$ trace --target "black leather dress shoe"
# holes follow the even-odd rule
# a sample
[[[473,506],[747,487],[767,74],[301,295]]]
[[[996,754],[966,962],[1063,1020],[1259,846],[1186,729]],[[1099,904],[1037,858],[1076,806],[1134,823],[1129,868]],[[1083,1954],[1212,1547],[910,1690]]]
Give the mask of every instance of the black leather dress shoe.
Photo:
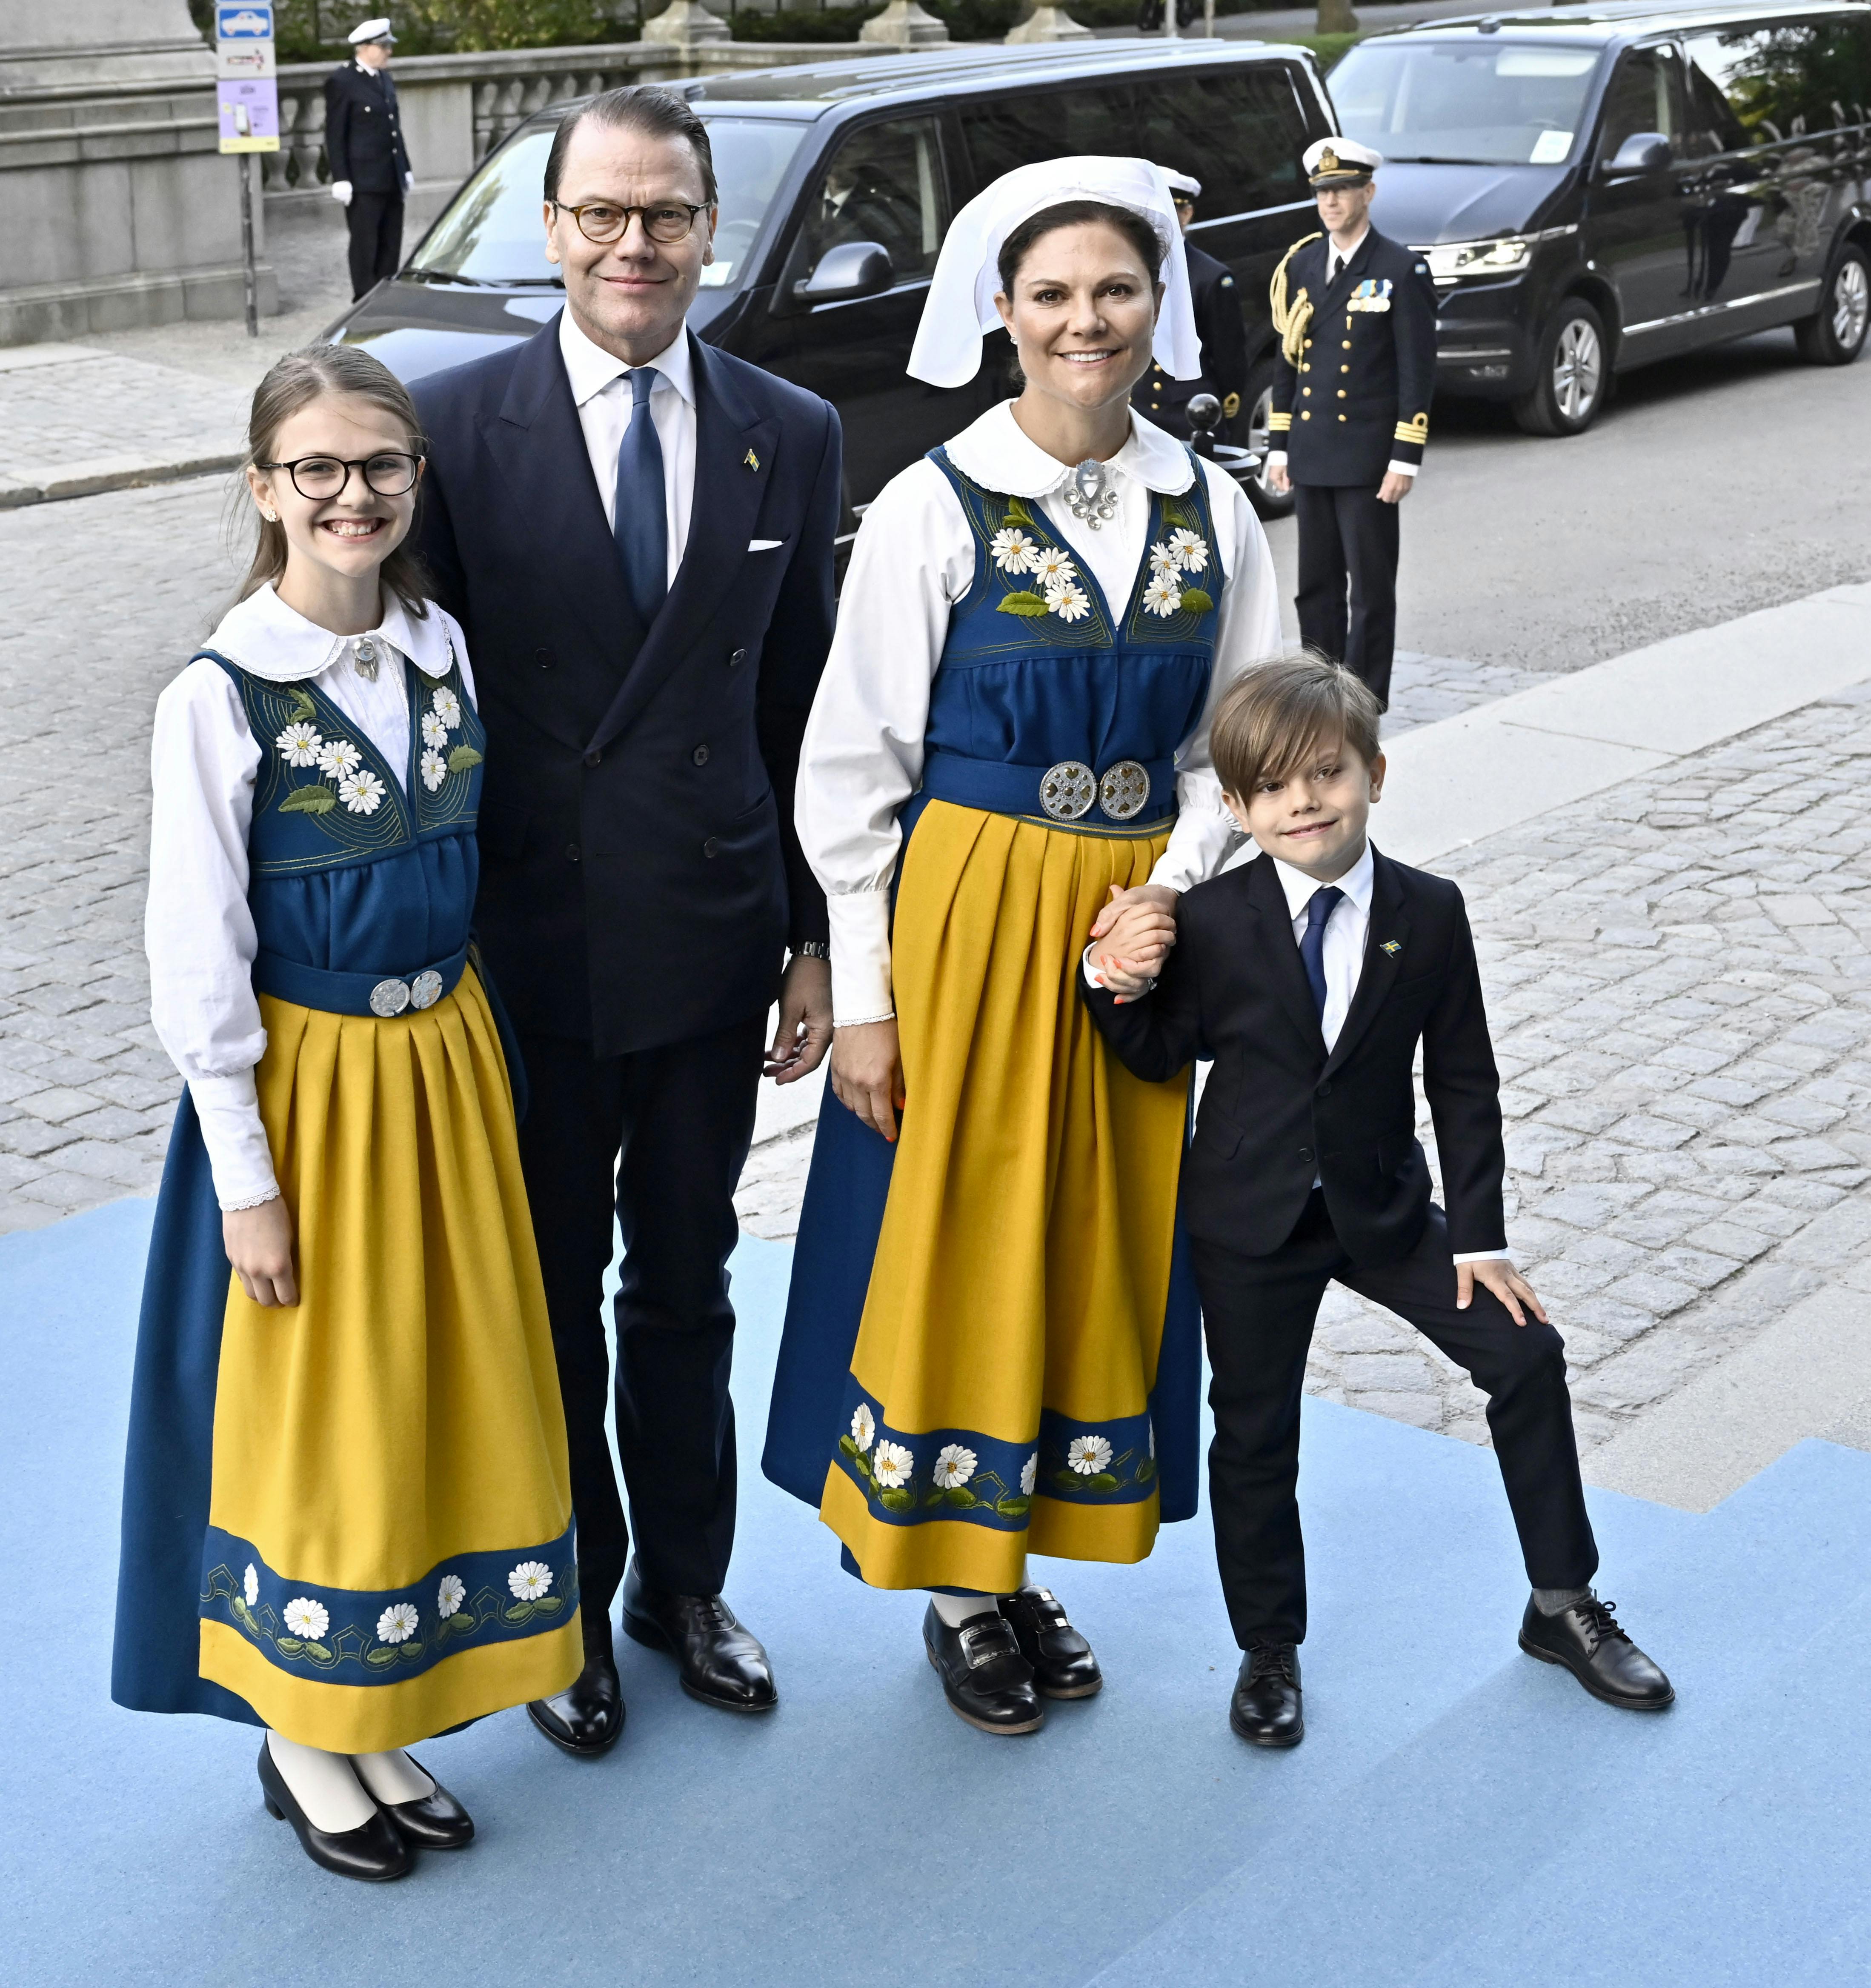
[[[579,1677],[566,1690],[548,1699],[528,1702],[527,1712],[534,1725],[550,1740],[568,1753],[590,1757],[603,1753],[615,1743],[624,1726],[625,1709],[615,1664],[607,1650],[594,1650],[587,1645],[585,1665]]]
[[[1229,1722],[1233,1730],[1248,1743],[1272,1749],[1287,1748],[1298,1744],[1304,1734],[1300,1665],[1295,1644],[1256,1644],[1244,1654],[1231,1698]]]
[[[955,1628],[943,1624],[932,1604],[925,1614],[923,1635],[929,1662],[939,1675],[948,1703],[959,1717],[979,1730],[996,1735],[1019,1735],[1036,1731],[1044,1723],[1044,1712],[1034,1686],[1033,1670],[1021,1652],[1013,1625],[996,1610],[972,1618]]]
[[[634,1560],[626,1575],[621,1600],[624,1632],[641,1645],[670,1652],[678,1658],[681,1687],[689,1696],[705,1704],[739,1712],[764,1712],[776,1706],[777,1696],[766,1652],[719,1596],[665,1595],[650,1588],[641,1581]]]
[[[474,1837],[475,1828],[471,1817],[448,1791],[431,1774],[432,1789],[428,1795],[404,1803],[379,1804],[406,1841],[426,1849],[448,1850],[465,1846]],[[411,1763],[420,1767],[411,1756]]]
[[[1595,1597],[1549,1616],[1542,1613],[1530,1597],[1517,1639],[1521,1649],[1538,1659],[1567,1667],[1588,1692],[1605,1702],[1626,1709],[1658,1711],[1672,1703],[1676,1695],[1666,1675],[1631,1639],[1614,1617],[1615,1603],[1601,1602]]]
[[[1020,1653],[1032,1669],[1036,1689],[1044,1696],[1059,1699],[1082,1699],[1098,1692],[1103,1683],[1101,1672],[1088,1642],[1069,1621],[1065,1610],[1048,1588],[1030,1584],[999,1601],[999,1612],[1013,1629]]]
[[[315,1827],[301,1807],[272,1756],[267,1740],[262,1738],[257,1767],[266,1811],[274,1818],[290,1822],[307,1857],[323,1868],[340,1876],[369,1882],[384,1882],[401,1878],[414,1866],[413,1853],[382,1808],[376,1809],[366,1823],[346,1832],[326,1832]]]

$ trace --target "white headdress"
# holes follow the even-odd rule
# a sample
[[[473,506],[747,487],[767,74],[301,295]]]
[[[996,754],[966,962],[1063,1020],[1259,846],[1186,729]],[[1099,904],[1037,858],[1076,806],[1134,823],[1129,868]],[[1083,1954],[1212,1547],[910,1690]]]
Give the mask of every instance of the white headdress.
[[[907,368],[911,376],[937,386],[958,387],[973,378],[979,368],[982,335],[1001,324],[993,300],[1000,287],[997,261],[1006,238],[1023,223],[1046,208],[1068,201],[1092,200],[1135,212],[1149,222],[1164,252],[1160,277],[1165,290],[1155,329],[1153,357],[1169,375],[1186,380],[1200,376],[1199,348],[1171,178],[1162,167],[1140,158],[1081,155],[1021,166],[996,179],[961,210],[946,232]]]

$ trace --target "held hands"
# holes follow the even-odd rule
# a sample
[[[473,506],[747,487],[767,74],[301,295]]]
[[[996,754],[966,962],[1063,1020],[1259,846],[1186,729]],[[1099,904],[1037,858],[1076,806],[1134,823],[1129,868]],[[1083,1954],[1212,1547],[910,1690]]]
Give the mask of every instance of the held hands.
[[[1121,1003],[1146,993],[1176,940],[1176,908],[1179,894],[1165,887],[1145,885],[1125,889],[1113,884],[1108,902],[1100,912],[1088,935],[1093,945],[1091,966]]]
[[[1478,1281],[1501,1300],[1519,1327],[1527,1323],[1522,1304],[1542,1324],[1548,1323],[1548,1316],[1535,1293],[1508,1259],[1505,1258],[1457,1264],[1457,1308],[1467,1310],[1471,1305],[1475,1283]]]
[[[1392,505],[1399,503],[1410,493],[1415,482],[1414,477],[1403,475],[1394,471],[1387,471],[1377,492],[1379,501]]]
[[[763,1073],[781,1084],[795,1082],[810,1073],[823,1060],[833,1038],[830,962],[820,958],[795,955],[787,966],[783,980],[774,1040],[766,1055]]]
[[[906,1102],[897,1021],[894,1016],[884,1020],[838,1027],[834,1036],[829,1077],[835,1096],[863,1122],[892,1144],[898,1137],[898,1113]]]
[[[276,1197],[254,1208],[223,1212],[224,1249],[245,1293],[254,1303],[264,1307],[294,1307],[299,1300],[293,1270],[294,1235],[292,1218],[283,1197]]]
[[[347,208],[351,203],[354,191],[353,183],[347,180],[332,181],[329,190],[332,197],[340,206]]]

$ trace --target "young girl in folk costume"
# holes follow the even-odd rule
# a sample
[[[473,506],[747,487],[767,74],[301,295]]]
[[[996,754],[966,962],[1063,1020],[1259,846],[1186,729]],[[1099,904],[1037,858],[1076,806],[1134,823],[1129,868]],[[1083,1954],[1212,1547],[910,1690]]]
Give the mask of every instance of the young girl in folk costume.
[[[423,464],[416,414],[403,387],[374,358],[341,346],[283,358],[254,395],[247,478],[262,523],[243,597],[157,703],[147,942],[155,1029],[187,1080],[158,1200],[140,1326],[127,1472],[113,1696],[133,1709],[205,1712],[265,1728],[258,1769],[268,1811],[290,1821],[314,1861],[357,1878],[401,1876],[417,1847],[456,1848],[473,1834],[466,1813],[403,1748],[482,1715],[563,1689],[582,1662],[565,1438],[549,1329],[517,1153],[513,1095],[493,1012],[469,946],[483,736],[460,629],[424,596],[407,549]]]
[[[1196,1506],[1199,1320],[1174,1219],[1187,1086],[1137,1082],[1105,1050],[1074,989],[1095,931],[1133,962],[1159,958],[1176,894],[1220,868],[1233,838],[1206,749],[1208,714],[1229,682],[1281,644],[1273,570],[1261,528],[1234,482],[1131,411],[1128,393],[1155,358],[1177,378],[1200,370],[1172,191],[1162,170],[1139,160],[1081,157],[1017,169],[969,204],[946,236],[909,369],[935,385],[960,386],[979,370],[983,331],[1004,323],[1016,343],[1025,388],[888,484],[864,518],[801,762],[797,808],[803,845],[829,896],[836,1035],[804,1209],[766,1456],[767,1474],[820,1509],[852,1570],[875,1586],[933,1589],[924,1641],[954,1710],[989,1733],[1034,1730],[1046,1697],[1084,1696],[1102,1683],[1096,1658],[1051,1592],[1027,1583],[1027,1553],[1128,1563],[1149,1553],[1159,1523]]]

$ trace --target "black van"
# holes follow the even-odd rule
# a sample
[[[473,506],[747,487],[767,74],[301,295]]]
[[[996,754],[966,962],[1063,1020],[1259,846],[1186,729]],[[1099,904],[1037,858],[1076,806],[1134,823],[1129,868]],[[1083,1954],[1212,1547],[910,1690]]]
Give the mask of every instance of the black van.
[[[1426,255],[1440,293],[1439,390],[1509,400],[1523,428],[1551,435],[1582,431],[1602,408],[1616,373],[1714,343],[1790,323],[1803,357],[1818,363],[1849,363],[1863,347],[1871,313],[1871,6],[1820,2],[1801,5],[1675,8],[1617,4],[1465,17],[1373,36],[1352,49],[1331,75],[1330,88],[1345,132],[1385,156],[1373,218],[1380,229]]]
[[[914,55],[851,59],[678,85],[708,123],[722,195],[715,254],[689,321],[699,336],[820,394],[837,406],[844,422],[848,501],[861,509],[891,477],[1004,394],[1010,352],[1000,334],[976,380],[962,390],[936,390],[909,378],[905,369],[936,255],[951,215],[981,188],[1016,164],[1084,152],[1143,156],[1199,177],[1204,189],[1194,237],[1237,273],[1254,364],[1247,414],[1232,439],[1264,448],[1274,345],[1266,302],[1273,265],[1314,222],[1300,158],[1308,143],[1336,129],[1309,51],[1264,44],[1125,40],[1027,49],[966,46]],[[544,257],[540,211],[543,163],[563,103],[523,123],[466,183],[395,277],[379,286],[324,335],[367,347],[408,381],[529,336],[560,308],[563,285]],[[844,210],[835,232],[822,225],[832,205]]]

